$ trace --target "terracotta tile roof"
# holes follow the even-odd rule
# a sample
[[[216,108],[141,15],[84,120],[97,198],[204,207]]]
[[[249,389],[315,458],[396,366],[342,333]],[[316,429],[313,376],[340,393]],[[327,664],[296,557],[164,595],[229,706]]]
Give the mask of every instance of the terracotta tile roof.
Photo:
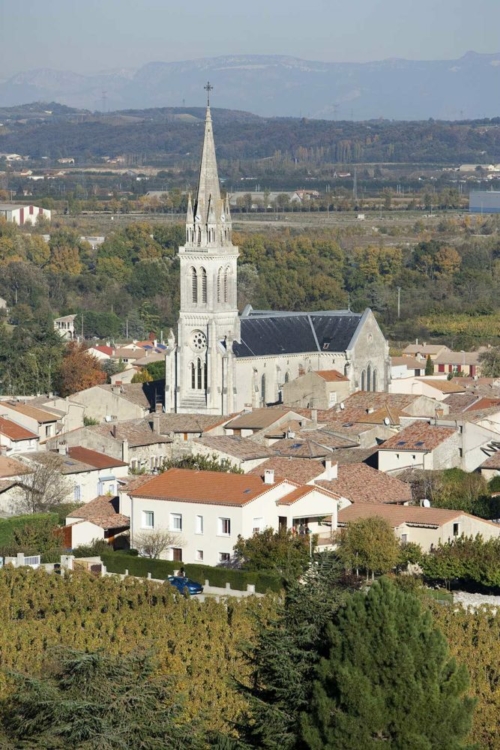
[[[458,366],[467,365],[480,365],[480,361],[479,357],[482,352],[487,351],[487,347],[482,347],[478,350],[473,352],[464,352],[444,351],[439,354],[434,361],[437,364],[445,364]]]
[[[468,407],[467,407],[466,411],[476,411],[488,409],[495,407],[500,411],[500,399],[496,398],[479,397],[477,400]]]
[[[275,427],[271,427],[270,431],[265,434],[265,438],[276,438],[281,439],[286,437],[289,432],[296,433],[302,429],[301,421],[293,420],[289,420]]]
[[[453,393],[445,397],[442,402],[443,404],[447,404],[451,413],[464,411],[474,405],[480,398],[476,393],[462,392],[460,393]]]
[[[32,472],[25,464],[10,457],[0,456],[0,478],[6,478],[19,475],[24,475]]]
[[[0,416],[0,434],[2,434],[14,441],[33,439],[38,439],[38,435],[30,431],[7,418]]]
[[[113,354],[114,350],[111,346],[103,345],[98,345],[91,347],[91,348],[96,350],[109,356],[109,357]]]
[[[339,449],[335,450],[330,456],[332,460],[340,465],[360,464],[364,462],[369,458],[378,452],[378,446],[375,446],[365,449],[358,447]]]
[[[236,416],[234,415],[221,416],[217,415],[189,414],[161,414],[160,419],[160,429],[163,434],[171,432],[176,433],[200,433],[200,435],[217,427],[224,425]]]
[[[40,423],[56,422],[58,418],[55,414],[49,412],[30,405],[26,403],[11,401],[0,402],[0,409],[3,407],[7,407],[23,415],[33,419]]]
[[[462,516],[473,518],[478,522],[494,526],[500,535],[500,525],[470,515],[459,510],[452,510],[436,508],[427,508],[416,506],[381,505],[350,505],[339,511],[338,518],[339,526],[361,518],[374,517],[380,517],[385,519],[395,528],[405,523],[412,526],[430,527],[437,528]]]
[[[128,464],[101,453],[78,446],[79,447],[69,448],[67,454],[61,454],[55,451],[43,451],[27,452],[20,454],[27,463],[37,463],[42,464],[51,461],[63,475],[67,475],[92,471],[102,469],[109,469],[121,466],[127,466]]]
[[[148,482],[157,475],[151,474],[141,474],[143,475],[131,476],[123,478],[118,478],[118,490],[128,493],[132,492],[136,490]]]
[[[123,515],[118,512],[118,498],[109,496],[99,496],[77,509],[68,514],[67,518],[74,518],[88,521],[104,529],[109,529],[128,528],[130,524],[130,520],[128,516]]]
[[[336,501],[340,500],[342,498],[335,493],[313,485],[308,485],[299,487],[278,501],[278,505],[283,505],[288,506],[293,504],[299,500],[305,497],[313,492],[317,492]]]
[[[319,480],[317,484],[346,498],[353,503],[369,504],[407,502],[412,500],[411,486],[394,477],[367,466],[365,463],[358,464],[338,465],[338,478],[331,481]]]
[[[208,436],[194,439],[193,444],[194,450],[196,450],[196,445],[199,444],[212,450],[219,451],[231,456],[245,461],[269,457],[275,454],[273,451],[247,438],[243,438],[236,436]]]
[[[420,382],[435,388],[439,391],[443,393],[454,393],[465,392],[466,389],[464,385],[457,382],[451,380],[441,379],[430,379],[422,378]]]
[[[491,469],[500,469],[500,451],[497,451],[490,456],[481,464],[480,468]]]
[[[144,350],[139,347],[135,348],[117,348],[112,355],[114,359],[138,359],[144,356]]]
[[[285,456],[310,459],[322,458],[331,454],[331,450],[322,446],[318,443],[307,439],[295,439],[284,439],[278,441],[272,445],[272,453],[285,457]]]
[[[379,446],[379,450],[406,451],[410,451],[425,452],[433,450],[443,442],[455,434],[456,430],[450,427],[443,427],[429,424],[428,422],[416,421],[387,440]]]
[[[274,409],[260,408],[242,414],[231,421],[225,426],[229,429],[247,429],[258,430],[265,429],[273,425],[281,419],[285,418],[289,415],[292,420],[296,413],[291,409]]]
[[[167,444],[172,442],[172,438],[153,431],[153,421],[152,417],[147,417],[142,419],[136,419],[128,420],[112,423],[103,423],[85,428],[91,432],[111,439],[115,439],[121,442],[126,439],[129,443],[129,447],[135,447],[159,444]],[[160,430],[161,428],[161,418],[160,420]]]
[[[400,356],[398,357],[391,357],[391,366],[395,367],[400,366],[405,366],[409,369],[425,369],[426,363],[426,359],[416,359],[415,357],[407,356]]]
[[[349,382],[349,379],[336,370],[323,370],[321,371],[316,371],[316,375],[317,375],[325,381],[328,382]]]
[[[293,410],[294,414],[304,417],[308,419],[313,419],[313,413],[316,413],[317,421],[321,423],[322,422],[327,422],[331,417],[331,409],[315,409],[299,407],[293,406]],[[269,406],[267,410],[283,410],[283,405],[276,405],[274,406]]]
[[[275,476],[279,476],[300,484],[306,484],[314,479],[325,471],[324,465],[319,461],[301,458],[287,458],[277,456],[269,459],[250,471],[248,475],[253,475],[263,478],[265,470],[270,469],[275,471]]]
[[[420,353],[425,355],[429,354],[433,355],[433,354],[437,355],[442,351],[447,349],[446,345],[419,344],[411,344],[406,346],[402,353],[415,354]]]
[[[160,500],[174,500],[178,502],[185,502],[242,507],[284,481],[276,477],[274,485],[266,485],[260,477],[248,474],[246,475],[230,474],[222,472],[194,471],[182,469],[170,469],[152,480],[133,492],[132,496]]]
[[[77,461],[88,465],[97,469],[104,469],[127,466],[127,463],[102,453],[79,446],[68,448],[68,455],[73,459]]]
[[[382,423],[387,416],[392,424],[399,424],[399,415],[409,415],[405,410],[422,396],[411,394],[393,394],[382,392],[372,392],[358,391],[344,400],[344,410],[338,405],[329,410],[330,416],[329,422],[333,421],[347,423],[360,423],[370,422]]]
[[[324,429],[312,430],[304,429],[296,436],[300,439],[306,439],[315,442],[320,446],[334,450],[342,448],[355,447],[357,444],[356,440],[349,438],[336,435],[325,427]],[[272,446],[276,448],[276,444]]]
[[[463,412],[455,413],[450,413],[444,416],[439,419],[440,422],[455,422],[459,423],[468,422],[473,422],[477,423],[483,421],[488,421],[488,418],[498,414],[500,411],[500,406],[491,406],[491,407],[479,409],[469,409]]]

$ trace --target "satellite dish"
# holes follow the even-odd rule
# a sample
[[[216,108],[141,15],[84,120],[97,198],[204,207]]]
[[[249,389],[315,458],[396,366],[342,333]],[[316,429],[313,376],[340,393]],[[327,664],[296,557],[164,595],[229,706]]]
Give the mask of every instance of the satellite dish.
[[[390,425],[390,421],[388,417],[385,417],[384,419],[384,423],[387,427],[388,426]]]
[[[422,507],[428,508],[432,506],[431,505],[430,501],[426,498],[424,498],[421,503]]]
[[[341,402],[340,405],[340,409],[343,410],[345,409],[345,406],[343,402]]]

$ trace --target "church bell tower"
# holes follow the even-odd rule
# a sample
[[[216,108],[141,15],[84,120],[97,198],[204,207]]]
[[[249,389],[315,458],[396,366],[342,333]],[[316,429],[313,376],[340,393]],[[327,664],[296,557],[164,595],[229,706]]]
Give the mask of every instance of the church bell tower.
[[[238,248],[233,246],[229,199],[221,197],[217,166],[209,97],[212,88],[208,82],[205,88],[207,92],[207,105],[204,138],[197,194],[194,203],[188,198],[185,245],[179,248],[180,270],[180,310],[176,339],[169,338],[166,360],[166,381],[165,408],[166,412],[226,414],[233,410],[234,392],[232,342],[240,339],[240,327],[237,306],[237,268]]]

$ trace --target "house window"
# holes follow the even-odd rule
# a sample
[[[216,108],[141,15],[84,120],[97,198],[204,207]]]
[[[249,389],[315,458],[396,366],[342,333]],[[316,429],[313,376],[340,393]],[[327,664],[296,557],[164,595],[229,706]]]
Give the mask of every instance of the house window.
[[[231,520],[228,518],[218,518],[219,526],[218,531],[219,535],[229,536],[231,532]]]
[[[50,424],[45,426],[45,435],[46,437],[50,437],[52,434],[52,425]]]
[[[198,561],[202,562],[204,558],[204,555],[203,550],[197,550],[196,552],[195,559]]]
[[[416,455],[412,455],[412,460],[416,461],[414,460],[416,460]]]
[[[226,552],[220,552],[219,555],[219,562],[221,563],[225,563],[230,562],[230,553]]]
[[[402,534],[401,537],[401,544],[403,545],[407,544],[408,539],[408,535],[406,534]]]
[[[398,459],[399,461],[400,455],[401,454],[396,454],[396,459]]]
[[[81,487],[78,485],[77,484],[74,488],[74,499],[76,502],[80,502],[81,500]]]
[[[458,523],[454,523],[453,526],[453,536],[455,537],[459,536],[460,530],[460,524]]]
[[[203,520],[203,516],[201,515],[197,515],[195,521],[195,533],[198,534],[203,534],[204,526]]]
[[[462,457],[463,457],[463,449],[461,448],[459,448],[459,456]]]
[[[182,548],[172,548],[173,557],[173,561],[180,562],[182,562]]]
[[[258,533],[262,530],[264,522],[264,519],[261,517],[257,518],[253,519],[252,527],[252,532],[254,533]]]
[[[143,511],[142,514],[142,528],[149,529],[153,529],[154,527],[154,512],[150,511]]]
[[[173,531],[182,531],[182,514],[172,513],[170,515],[170,530]]]

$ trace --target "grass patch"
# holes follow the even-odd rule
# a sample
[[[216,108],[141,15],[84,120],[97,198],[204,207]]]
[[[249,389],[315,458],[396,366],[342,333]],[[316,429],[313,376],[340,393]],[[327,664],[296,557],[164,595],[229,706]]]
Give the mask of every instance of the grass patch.
[[[433,599],[438,602],[446,604],[453,604],[453,597],[452,593],[442,589],[433,589],[425,588],[425,595]]]

